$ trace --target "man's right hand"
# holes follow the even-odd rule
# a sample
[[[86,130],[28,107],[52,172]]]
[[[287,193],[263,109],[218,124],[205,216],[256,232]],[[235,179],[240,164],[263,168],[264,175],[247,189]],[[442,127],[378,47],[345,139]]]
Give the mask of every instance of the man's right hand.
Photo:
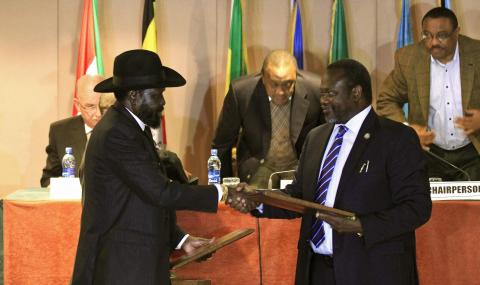
[[[429,150],[429,145],[432,144],[435,137],[435,133],[431,131],[428,130],[426,126],[422,126],[417,124],[410,124],[410,126],[414,129],[418,136],[420,140],[420,144],[424,150]]]
[[[228,189],[228,195],[225,203],[232,208],[243,213],[247,213],[255,209],[258,205],[258,203],[249,200],[246,195],[245,192],[249,191],[247,187],[249,185],[245,183],[240,183],[237,187]]]

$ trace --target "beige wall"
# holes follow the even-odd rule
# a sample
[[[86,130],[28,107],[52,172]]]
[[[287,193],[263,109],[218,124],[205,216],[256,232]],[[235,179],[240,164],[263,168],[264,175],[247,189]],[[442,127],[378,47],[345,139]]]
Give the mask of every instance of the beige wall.
[[[22,187],[37,187],[46,156],[44,150],[47,143],[49,123],[70,115],[76,64],[78,38],[82,0],[0,0],[0,96],[2,107],[0,115],[0,193],[6,193]],[[166,112],[169,148],[176,152],[190,171],[200,176],[204,183],[209,146],[224,93],[225,53],[228,43],[229,0],[157,0],[157,24],[159,53],[165,65],[175,68],[187,78],[187,86],[166,91]],[[392,67],[401,0],[344,0],[347,21],[350,56],[364,63],[371,71],[375,91]],[[250,66],[253,72],[258,70],[266,53],[273,49],[287,47],[288,32],[289,0],[246,0],[245,23]],[[99,0],[99,13],[102,44],[107,75],[111,76],[114,57],[122,51],[140,47],[143,0]],[[331,0],[302,0],[306,70],[323,73],[328,59]],[[475,0],[452,1],[463,33],[480,39],[480,7]],[[419,34],[419,22],[424,13],[437,4],[437,0],[410,0],[415,39]]]

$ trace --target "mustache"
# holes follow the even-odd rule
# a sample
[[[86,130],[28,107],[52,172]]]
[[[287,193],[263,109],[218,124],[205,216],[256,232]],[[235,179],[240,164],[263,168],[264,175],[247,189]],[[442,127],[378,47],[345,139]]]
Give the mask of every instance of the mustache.
[[[443,49],[443,47],[442,46],[434,45],[436,46],[432,46],[430,49],[438,48],[439,49]]]

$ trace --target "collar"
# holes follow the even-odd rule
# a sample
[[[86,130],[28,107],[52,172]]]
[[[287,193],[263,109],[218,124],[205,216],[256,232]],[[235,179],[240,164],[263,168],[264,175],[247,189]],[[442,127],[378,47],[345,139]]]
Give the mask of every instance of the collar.
[[[146,124],[141,121],[135,114],[131,112],[128,108],[124,107],[133,117],[139,126],[144,132]]]
[[[439,66],[445,67],[447,65],[455,62],[458,61],[459,57],[459,46],[458,41],[457,41],[455,49],[454,56],[451,61],[450,61],[445,64],[444,64],[437,60],[432,57],[434,56],[430,55],[430,57],[431,63],[441,65]]]
[[[370,104],[369,106],[364,109],[353,117],[346,123],[344,124],[348,129],[348,131],[352,131],[353,133],[358,134],[361,127],[365,119],[369,113],[372,108]],[[335,124],[334,128],[338,128],[338,127],[343,124]]]
[[[86,124],[84,124],[85,132],[85,134],[88,134],[92,132],[93,128],[90,127]]]

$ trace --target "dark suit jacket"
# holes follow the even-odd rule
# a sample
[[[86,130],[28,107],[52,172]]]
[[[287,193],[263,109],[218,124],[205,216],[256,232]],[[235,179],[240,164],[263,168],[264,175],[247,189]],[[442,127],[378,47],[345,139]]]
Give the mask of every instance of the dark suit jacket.
[[[218,155],[222,163],[221,177],[233,176],[231,156],[231,151],[233,147],[237,146],[238,175],[242,181],[248,181],[263,161],[269,150],[271,138],[271,116],[268,96],[261,79],[261,73],[251,76],[240,78],[232,83],[224,101],[212,147],[218,149]],[[298,156],[301,150],[305,137],[310,130],[324,122],[323,114],[320,107],[319,96],[320,78],[313,74],[305,72],[298,72],[295,90],[292,100],[290,127],[290,137]]]
[[[337,191],[334,207],[356,213],[360,219],[364,230],[363,237],[359,237],[355,234],[341,234],[333,231],[333,257],[336,285],[395,285],[418,284],[415,257],[415,237],[414,230],[429,219],[431,211],[431,201],[429,193],[429,187],[425,164],[418,138],[412,129],[402,124],[378,117],[372,109],[365,119],[344,167]],[[314,200],[314,193],[323,155],[334,124],[325,124],[312,130],[306,140],[299,164],[295,182],[286,188],[286,192],[293,196],[310,201]],[[309,242],[314,212],[303,215],[298,246],[298,255],[296,277],[296,284],[301,285],[308,284],[309,269],[312,252]],[[265,206],[263,216],[277,218],[290,218],[297,217],[294,213],[267,206]],[[359,173],[363,163],[369,162],[368,172]],[[364,137],[368,132],[369,138]]]
[[[380,91],[377,101],[377,108],[379,115],[402,122],[406,120],[403,114],[402,107],[404,103],[409,103],[408,122],[426,126],[428,121],[428,117],[430,97],[430,55],[421,42],[413,44],[398,50],[395,55],[395,68],[385,80]],[[471,108],[480,109],[480,41],[472,39],[461,34],[458,39],[460,60],[461,88],[462,106],[464,110]],[[480,132],[467,136],[480,154]]]
[[[43,171],[40,183],[42,187],[47,187],[50,183],[50,177],[60,177],[62,174],[62,159],[65,153],[65,147],[69,146],[73,148],[73,153],[75,157],[76,161],[75,175],[78,177],[79,166],[83,158],[84,151],[87,138],[85,132],[84,122],[81,116],[73,117],[57,121],[50,125],[49,136],[49,143],[46,149],[47,154],[46,165],[43,169]]]
[[[214,186],[191,186],[171,182],[163,173],[163,167],[159,161],[155,148],[130,114],[121,104],[116,103],[97,125],[92,134],[88,144],[85,159],[84,202],[79,241],[72,280],[72,284],[138,284],[147,285],[169,284],[169,255],[184,235],[176,225],[174,210],[191,210],[216,212],[218,204],[218,192]]]

